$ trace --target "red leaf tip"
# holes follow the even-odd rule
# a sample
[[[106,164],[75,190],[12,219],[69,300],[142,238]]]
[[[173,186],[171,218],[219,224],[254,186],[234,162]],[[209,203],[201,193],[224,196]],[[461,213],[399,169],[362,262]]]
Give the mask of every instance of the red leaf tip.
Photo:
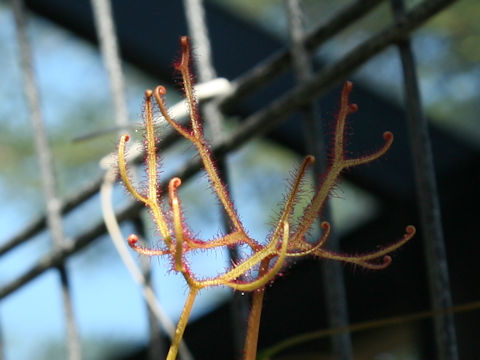
[[[305,161],[309,164],[313,164],[315,161],[315,157],[312,155],[307,155],[305,159]]]
[[[411,225],[408,225],[406,228],[406,235],[407,235],[411,236],[415,234],[416,230],[415,226]]]
[[[182,183],[181,179],[177,177],[175,177],[170,180],[170,186],[175,187],[173,188],[178,188]]]
[[[358,111],[359,108],[357,104],[349,104],[349,109],[348,109],[350,113],[354,113],[354,112]]]
[[[129,245],[129,246],[133,247],[137,244],[138,240],[138,236],[136,234],[132,234],[128,236],[127,241]]]
[[[185,47],[189,48],[189,40],[188,36],[181,36],[180,41],[182,48],[186,48]]]
[[[385,131],[383,134],[383,139],[386,141],[393,141],[394,136],[392,132],[388,131]]]
[[[387,255],[386,254],[383,258],[383,265],[386,267],[391,264],[392,260],[391,256]]]
[[[176,69],[180,71],[184,68],[189,66],[190,60],[190,44],[189,39],[187,36],[183,36],[180,38],[181,50],[181,58],[179,62],[174,65]]]
[[[166,88],[164,86],[160,85],[158,85],[155,90],[156,95],[161,96],[165,95],[167,92]]]

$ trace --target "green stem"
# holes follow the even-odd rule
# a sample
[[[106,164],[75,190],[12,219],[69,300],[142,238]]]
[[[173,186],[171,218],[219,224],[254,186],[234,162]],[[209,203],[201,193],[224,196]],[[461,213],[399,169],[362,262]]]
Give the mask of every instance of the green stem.
[[[199,288],[195,287],[191,287],[181,315],[176,328],[175,335],[172,341],[169,351],[167,355],[167,360],[175,360],[177,356],[179,346],[182,339],[193,305],[197,294],[198,294]]]

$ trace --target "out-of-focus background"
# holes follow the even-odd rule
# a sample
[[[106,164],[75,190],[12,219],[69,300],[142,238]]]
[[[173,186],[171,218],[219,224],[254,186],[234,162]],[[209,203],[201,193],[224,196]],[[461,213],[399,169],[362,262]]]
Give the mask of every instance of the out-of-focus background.
[[[108,75],[97,42],[98,32],[90,1],[25,1],[20,15],[26,22],[16,23],[13,9],[22,1],[0,1],[0,222],[0,342],[2,359],[67,359],[65,310],[57,266],[64,264],[81,352],[85,359],[147,358],[150,339],[164,338],[164,331],[150,330],[159,323],[150,319],[144,299],[102,227],[103,222],[98,189],[103,172],[99,160],[116,150],[119,133]],[[429,201],[416,195],[412,161],[411,133],[407,129],[407,120],[404,69],[397,40],[407,41],[413,52],[423,115],[428,119],[438,188],[442,236],[446,257],[435,260],[449,265],[449,286],[440,287],[452,306],[478,301],[478,233],[474,221],[478,219],[480,126],[480,3],[475,0],[409,0],[404,3],[406,13],[391,8],[400,1],[322,1],[300,1],[302,25],[306,35],[324,26],[324,42],[310,41],[307,59],[320,84],[312,90],[322,141],[328,144],[330,126],[338,109],[339,87],[346,78],[355,81],[353,99],[360,107],[349,128],[348,153],[361,154],[379,148],[383,131],[392,130],[397,138],[390,154],[375,163],[348,173],[331,198],[331,218],[343,252],[365,251],[400,238],[406,224],[413,224],[420,230],[417,236],[395,255],[391,268],[380,272],[367,271],[342,265],[346,306],[350,323],[429,310],[436,293],[430,288],[433,265],[426,259],[421,202]],[[234,94],[220,106],[224,119],[224,137],[234,133],[248,119],[302,82],[296,78],[291,62],[278,76],[260,79],[243,92],[234,87],[248,82],[258,65],[290,47],[292,30],[287,4],[291,1],[255,0],[203,1],[216,76],[231,80]],[[179,54],[177,38],[189,32],[186,20],[189,1],[112,1],[114,31],[117,36],[124,86],[124,102],[133,140],[142,141],[141,119],[144,90],[164,83],[169,89],[169,105],[181,100],[179,78],[173,72],[173,63]],[[265,239],[294,169],[308,149],[303,123],[308,102],[298,101],[289,108],[285,121],[238,147],[226,157],[228,180],[236,207],[252,238]],[[328,307],[320,267],[314,260],[289,267],[284,277],[267,290],[266,319],[260,333],[260,348],[270,347],[287,337],[328,327]],[[234,337],[245,324],[231,320],[233,292],[222,287],[203,291],[193,312],[191,329],[187,328],[186,341],[196,359],[238,358]],[[424,359],[439,355],[432,315],[427,318],[355,333],[347,341],[357,359]],[[26,68],[22,66],[19,33],[25,31],[33,61],[34,82],[40,96],[40,109],[52,157],[56,192],[65,211],[62,221],[65,242],[75,249],[63,253],[53,246],[44,219],[46,204],[31,120],[32,112],[25,95]],[[222,220],[204,175],[197,173],[186,182],[181,193],[189,224],[205,240],[222,232]],[[180,313],[187,289],[181,277],[169,270],[168,260],[148,259],[153,286],[168,316],[175,322]],[[473,335],[478,332],[478,309],[452,316],[445,326],[456,333],[456,349],[461,359],[473,358],[480,348]],[[195,155],[191,146],[179,140],[163,152],[161,179],[166,180]],[[191,263],[207,276],[229,266],[228,250],[213,254],[198,254]],[[138,230],[138,222],[142,222],[146,238],[154,247],[157,235],[146,211],[138,211],[121,223],[124,236]],[[323,338],[289,351],[327,359],[332,355],[328,339]],[[123,186],[114,187],[114,204],[119,210],[132,201]],[[377,49],[367,44],[390,34],[405,31]],[[221,341],[212,314],[225,321]],[[248,294],[236,294],[237,302],[248,306]],[[139,166],[138,181],[146,179]],[[359,13],[346,11],[358,5]],[[299,289],[287,283],[289,276]]]

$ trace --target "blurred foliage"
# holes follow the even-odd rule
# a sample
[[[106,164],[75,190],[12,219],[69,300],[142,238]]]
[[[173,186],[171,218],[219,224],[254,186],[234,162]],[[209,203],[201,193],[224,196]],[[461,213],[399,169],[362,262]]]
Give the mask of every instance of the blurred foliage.
[[[451,38],[452,46],[452,56],[457,57],[464,62],[464,66],[478,67],[480,60],[480,23],[479,19],[480,13],[480,2],[477,0],[462,0],[453,5],[446,11],[435,17],[427,26],[427,28],[445,33]]]

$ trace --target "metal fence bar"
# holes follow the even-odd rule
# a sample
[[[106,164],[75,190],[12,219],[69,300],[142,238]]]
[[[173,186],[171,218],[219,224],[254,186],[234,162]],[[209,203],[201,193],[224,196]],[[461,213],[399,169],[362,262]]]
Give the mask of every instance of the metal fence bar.
[[[123,75],[121,67],[121,63],[115,30],[114,20],[112,16],[112,12],[110,0],[91,0],[91,3],[94,15],[96,30],[101,52],[106,70],[107,70],[112,100],[113,102],[115,115],[114,120],[116,125],[123,126],[127,124],[128,120],[128,113],[126,104]]]
[[[208,30],[205,12],[202,0],[184,0],[184,4],[187,23],[195,55],[195,60],[198,79],[201,82],[205,82],[215,79],[217,75],[214,67]],[[247,331],[247,324],[249,304],[247,298],[238,292],[234,292],[231,310],[231,314],[233,326],[232,331],[234,342],[234,354],[239,358],[243,355],[244,341]],[[208,126],[211,140],[214,144],[223,141],[224,137],[223,123],[223,115],[217,102],[211,101],[201,105],[201,110],[204,121]],[[219,171],[220,177],[225,186],[229,189],[228,172],[228,167],[224,158],[217,160],[217,167]],[[221,211],[223,231],[227,232],[232,226],[231,221],[223,209],[219,206],[219,211]],[[239,259],[239,255],[236,248],[228,248],[230,258],[233,263],[237,263]]]
[[[414,57],[408,37],[397,43],[402,63],[404,82],[404,93],[410,142],[413,159],[417,197],[420,210],[420,216],[426,260],[430,296],[433,311],[452,308],[452,299],[449,282],[448,266],[441,219],[441,212],[438,195],[430,136],[427,122],[422,110],[421,97],[419,90]],[[458,354],[454,321],[452,312],[434,316],[434,330],[437,354],[436,358],[442,360],[458,360]],[[401,17],[405,11],[405,6],[403,0],[390,0],[395,18]]]
[[[421,4],[409,11],[392,25],[388,27],[378,34],[360,44],[337,62],[315,74],[312,79],[304,84],[300,84],[286,94],[264,108],[251,115],[231,134],[222,141],[212,147],[212,152],[216,159],[220,159],[228,153],[242,146],[252,138],[260,136],[274,127],[300,107],[312,101],[312,99],[323,94],[340,79],[348,75],[370,58],[382,51],[388,46],[399,41],[445,7],[457,0],[433,0]],[[83,248],[99,236],[105,234],[104,222],[100,222],[76,237],[74,242],[41,258],[34,266],[7,284],[0,288],[0,299],[6,296],[19,287],[33,279],[48,269],[58,264],[67,257]],[[185,180],[201,168],[201,162],[197,159],[192,159],[175,175]],[[142,207],[137,203],[132,203],[123,209],[116,212],[119,222],[132,219]]]
[[[91,3],[94,15],[96,30],[101,52],[106,70],[107,70],[114,113],[114,121],[121,133],[128,122],[128,112],[126,102],[124,80],[116,35],[114,22],[110,0],[91,0]],[[147,309],[150,336],[149,349],[149,358],[153,360],[161,357],[164,353],[162,346],[162,336],[157,318],[146,297],[144,296],[145,305]],[[144,278],[145,286],[153,291],[151,280],[151,270],[149,261],[142,261],[141,268]],[[133,223],[138,232],[142,237],[144,234],[144,228],[142,220],[139,215],[133,219]]]
[[[370,58],[377,54],[388,46],[400,40],[407,34],[420,26],[431,17],[457,0],[432,0],[420,4],[397,20],[396,23],[386,28],[375,36],[363,42],[336,63],[323,71],[317,76],[320,88],[314,94],[319,96],[329,88],[334,82],[350,73]],[[232,103],[263,85],[263,81],[267,81],[280,74],[291,62],[289,52],[285,49],[256,66],[246,74],[233,81],[234,87],[230,93],[218,101],[222,109],[226,109]],[[303,42],[311,50],[350,24],[360,16],[365,14],[372,8],[383,0],[366,0],[356,2],[342,11],[325,25],[319,27],[307,35]],[[47,222],[44,216],[25,226],[23,230],[6,241],[0,248],[0,255],[8,251],[32,237],[42,230]],[[67,213],[97,193],[103,181],[103,177],[94,180],[82,190],[70,197],[60,204],[62,214]],[[265,111],[257,125],[245,126],[245,135],[239,135],[244,130],[239,130],[237,136],[240,138],[247,135],[251,128],[260,127],[262,122],[268,123],[272,109]],[[162,141],[165,146],[179,137],[172,132]],[[277,103],[294,103],[289,99],[277,100]],[[140,162],[144,157],[140,154],[135,161]],[[297,90],[305,88],[307,84],[297,87]],[[250,120],[260,114],[258,113],[250,116]],[[225,146],[230,147],[225,140]],[[252,119],[252,123],[258,122]]]
[[[323,281],[323,287],[325,292],[326,310],[329,327],[336,328],[348,326],[349,322],[348,315],[348,309],[342,265],[338,262],[324,261],[321,266]],[[297,83],[306,82],[313,77],[312,64],[309,55],[302,42],[304,35],[303,13],[298,0],[285,0],[284,3],[287,11],[292,61]],[[321,115],[318,103],[315,100],[301,108],[304,125],[304,129],[307,151],[315,156],[316,160],[314,165],[315,185],[318,186],[318,181],[327,168],[326,160],[327,156],[320,124]],[[353,353],[351,340],[349,332],[343,332],[331,336],[332,357],[339,360],[353,360]],[[334,251],[338,251],[340,247],[338,236],[333,233],[329,236],[328,246]],[[330,222],[330,207],[328,202],[323,210],[323,217]]]
[[[198,80],[200,82],[206,82],[214,79],[217,75],[214,66],[212,56],[211,47],[206,20],[204,5],[202,0],[184,0],[183,2],[185,10],[185,14],[187,22],[188,32],[192,42],[195,55],[194,66],[196,67]],[[212,122],[211,118],[204,121]],[[221,116],[217,121],[221,122]]]
[[[207,82],[216,78],[217,76],[214,66],[211,51],[211,46],[208,34],[208,30],[205,17],[205,12],[202,0],[184,0],[185,11],[189,33],[192,43],[195,56],[195,63],[199,82]],[[211,136],[213,142],[217,142],[223,140],[223,127],[222,123],[223,116],[215,103],[208,102],[202,105],[201,110],[204,116],[204,121],[208,126]],[[227,178],[225,166],[222,165],[222,169],[223,181],[227,184],[226,178]]]
[[[24,79],[24,90],[30,113],[34,135],[34,141],[40,167],[44,195],[46,206],[46,221],[52,240],[53,248],[57,250],[62,248],[64,243],[64,234],[59,204],[59,200],[57,196],[53,162],[43,121],[38,86],[34,75],[32,50],[27,34],[27,27],[23,0],[13,0],[12,5],[15,21],[20,55],[20,62]],[[69,360],[81,360],[81,347],[74,318],[74,314],[68,274],[63,261],[56,265],[60,278],[60,284],[63,302],[67,334],[66,341]]]
[[[165,356],[166,350],[163,342],[162,333],[155,314],[146,301],[149,330],[149,345],[148,358],[151,360],[155,360],[160,359]],[[140,257],[141,269],[146,285],[153,289],[152,278],[152,272],[150,259],[145,257]],[[144,222],[139,215],[133,221],[135,231],[140,238],[145,238],[146,233]],[[183,359],[181,351],[179,357]]]

